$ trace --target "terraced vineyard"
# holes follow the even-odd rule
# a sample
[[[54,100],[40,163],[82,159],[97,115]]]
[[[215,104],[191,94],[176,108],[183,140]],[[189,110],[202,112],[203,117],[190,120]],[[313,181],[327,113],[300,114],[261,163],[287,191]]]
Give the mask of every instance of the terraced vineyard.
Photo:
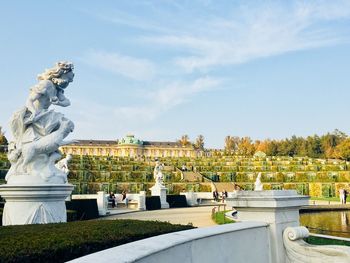
[[[260,158],[233,156],[225,156],[221,157],[183,158],[160,158],[161,162],[165,164],[164,174],[166,183],[170,193],[177,193],[184,190],[205,191],[211,191],[211,185],[214,183],[218,189],[232,190],[235,183],[246,189],[252,189],[257,173],[261,172],[264,189],[296,189],[299,193],[319,197],[333,197],[338,195],[338,188],[345,188],[350,190],[350,169],[349,162],[336,160],[313,159],[305,157],[274,157]],[[101,190],[119,192],[123,189],[128,189],[129,192],[137,192],[141,190],[146,190],[153,185],[153,174],[154,160],[146,159],[137,160],[132,158],[87,156],[74,156],[70,166],[69,181],[76,186],[74,193],[94,193]],[[6,173],[11,165],[3,153],[0,157],[0,180],[4,181]],[[180,169],[184,164],[191,173],[190,181],[186,179]]]

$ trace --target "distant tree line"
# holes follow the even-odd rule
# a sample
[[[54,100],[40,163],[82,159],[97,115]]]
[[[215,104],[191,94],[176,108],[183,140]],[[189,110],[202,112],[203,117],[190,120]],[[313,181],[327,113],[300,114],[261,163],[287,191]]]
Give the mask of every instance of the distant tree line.
[[[306,156],[314,158],[338,158],[346,160],[350,160],[350,138],[343,132],[336,129],[335,131],[321,136],[316,135],[305,137],[307,138],[294,136],[293,137],[280,140],[272,140],[270,139],[253,141],[250,137],[245,137],[227,136],[225,139],[225,154],[235,154],[247,156],[252,156],[255,152],[260,151],[264,152],[269,156]]]

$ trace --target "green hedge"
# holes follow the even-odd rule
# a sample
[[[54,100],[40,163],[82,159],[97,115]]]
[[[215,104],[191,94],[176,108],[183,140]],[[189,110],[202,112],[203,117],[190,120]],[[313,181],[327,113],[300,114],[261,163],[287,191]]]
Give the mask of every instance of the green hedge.
[[[187,207],[186,195],[167,195],[166,198],[166,200],[169,204],[170,208],[176,208],[183,207]]]
[[[166,222],[127,220],[100,220],[98,221],[86,221],[66,223],[41,225],[8,226],[4,227],[0,227],[0,262],[63,262],[105,249],[157,235],[194,228],[192,226],[176,225],[172,225]]]
[[[78,217],[77,216],[77,211],[73,210],[68,210],[66,211],[67,213],[67,222],[70,222],[77,221]]]
[[[97,200],[95,199],[75,199],[77,200],[66,201],[66,206],[67,210],[72,210],[76,211],[77,215],[76,213],[77,220],[85,220],[94,219],[99,217],[97,205]]]
[[[146,199],[146,210],[154,210],[161,209],[161,205],[160,198],[159,196],[147,196]]]
[[[350,242],[348,241],[342,240],[330,239],[319,237],[314,236],[310,236],[306,238],[305,237],[305,241],[310,244],[317,245],[337,245],[346,246],[350,246]]]

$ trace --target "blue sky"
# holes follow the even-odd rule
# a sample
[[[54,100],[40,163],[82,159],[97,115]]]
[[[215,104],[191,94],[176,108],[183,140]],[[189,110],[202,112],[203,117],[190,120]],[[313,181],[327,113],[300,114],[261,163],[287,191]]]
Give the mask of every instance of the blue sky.
[[[70,137],[78,139],[117,139],[129,132],[144,140],[175,140],[187,133],[192,141],[200,134],[204,134],[206,147],[223,147],[225,135],[248,136],[254,139],[277,138],[323,134],[336,128],[350,134],[349,114],[350,110],[350,1],[161,1],[1,1],[0,6],[0,124],[10,138],[8,121],[12,113],[24,104],[30,87],[36,83],[36,75],[60,60],[69,60],[75,64],[75,79],[65,92],[73,104],[67,108],[56,108],[76,123],[76,129]]]

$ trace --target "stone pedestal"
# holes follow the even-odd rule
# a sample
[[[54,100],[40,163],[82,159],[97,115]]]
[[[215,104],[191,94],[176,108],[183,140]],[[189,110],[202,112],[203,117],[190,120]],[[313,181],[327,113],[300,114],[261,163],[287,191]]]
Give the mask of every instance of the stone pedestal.
[[[156,184],[154,186],[150,188],[152,197],[153,196],[160,196],[161,208],[169,208],[169,204],[166,201],[166,197],[167,189],[164,185]]]
[[[195,193],[191,191],[192,192],[188,192],[180,193],[180,195],[185,195],[186,197],[187,205],[190,206],[198,206],[198,203],[196,193]]]
[[[138,210],[142,211],[145,210],[146,210],[146,192],[144,191],[140,191],[138,197]]]
[[[107,211],[108,201],[106,197],[106,195],[104,191],[98,191],[97,194],[97,202],[98,212],[100,216],[103,216],[107,214]]]
[[[66,212],[65,199],[70,195],[74,187],[72,184],[57,184],[35,185],[19,185],[0,185],[0,194],[6,201],[3,212],[3,225],[45,224],[46,223],[52,223],[67,222]]]
[[[270,191],[240,191],[235,193],[233,197],[227,199],[227,205],[233,207],[238,211],[237,215],[238,221],[262,221],[269,224],[271,245],[271,254],[272,262],[279,263],[285,262],[286,255],[283,245],[283,231],[288,227],[294,227],[299,226],[299,210],[301,206],[308,205],[309,196],[299,196],[295,190],[272,190]]]

